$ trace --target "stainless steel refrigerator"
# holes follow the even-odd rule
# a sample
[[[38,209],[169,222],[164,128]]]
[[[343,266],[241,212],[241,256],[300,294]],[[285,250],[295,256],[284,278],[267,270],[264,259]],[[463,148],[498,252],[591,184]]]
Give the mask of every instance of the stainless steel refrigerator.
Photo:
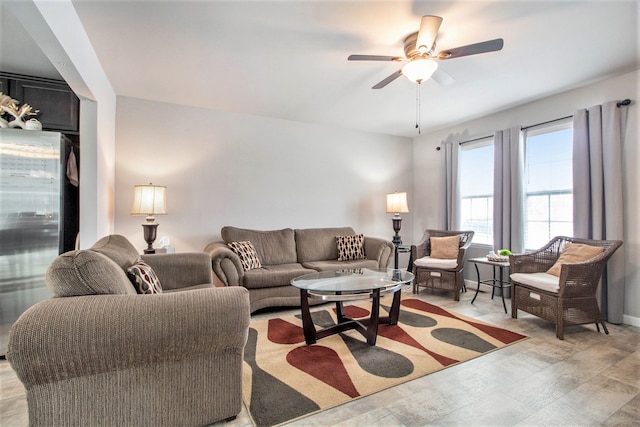
[[[79,151],[61,133],[15,129],[0,129],[0,356],[6,355],[9,329],[18,317],[33,304],[51,297],[44,280],[46,269],[58,254],[68,249],[68,241],[77,234],[78,182],[67,178],[69,156],[73,151],[76,162]],[[75,222],[75,227],[68,225]]]

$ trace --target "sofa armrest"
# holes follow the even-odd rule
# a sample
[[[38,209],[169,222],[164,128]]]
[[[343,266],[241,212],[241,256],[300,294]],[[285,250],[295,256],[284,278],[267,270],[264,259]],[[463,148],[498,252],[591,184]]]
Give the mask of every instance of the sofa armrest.
[[[77,377],[100,374],[148,364],[165,363],[224,352],[242,352],[247,339],[250,319],[248,291],[242,287],[201,289],[193,291],[151,295],[97,295],[55,298],[38,303],[23,313],[10,330],[7,358],[27,389],[44,383],[63,381]]]
[[[364,236],[364,248],[367,259],[369,259],[377,261],[379,268],[386,268],[393,257],[394,251],[394,245],[389,241],[381,238],[371,237]]]
[[[211,267],[213,272],[222,283],[227,286],[240,286],[243,284],[244,272],[239,256],[228,247],[225,243],[220,241],[211,243],[206,246],[204,251],[209,254]]]
[[[150,254],[142,255],[141,258],[150,265],[158,277],[163,289],[177,289],[190,286],[204,284],[213,283],[210,258],[208,254],[204,253],[192,252],[194,253],[160,254]]]

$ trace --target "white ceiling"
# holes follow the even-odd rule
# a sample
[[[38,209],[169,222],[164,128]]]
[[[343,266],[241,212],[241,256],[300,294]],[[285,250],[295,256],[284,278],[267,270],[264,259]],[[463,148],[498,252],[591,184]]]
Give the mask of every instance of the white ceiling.
[[[118,95],[374,132],[412,137],[416,136],[416,85],[401,77],[379,91],[370,87],[398,69],[402,64],[378,62],[347,62],[348,54],[403,55],[403,38],[418,29],[422,14],[443,16],[436,49],[445,49],[501,37],[505,40],[502,51],[443,61],[438,64],[456,80],[454,84],[442,87],[432,80],[421,84],[421,126],[424,133],[639,68],[638,27],[639,1],[491,1],[443,2],[398,0],[383,1],[86,1],[72,1],[108,78]],[[55,69],[34,51],[26,56],[18,43],[32,44],[8,14],[2,13],[0,70],[35,74],[55,74]]]

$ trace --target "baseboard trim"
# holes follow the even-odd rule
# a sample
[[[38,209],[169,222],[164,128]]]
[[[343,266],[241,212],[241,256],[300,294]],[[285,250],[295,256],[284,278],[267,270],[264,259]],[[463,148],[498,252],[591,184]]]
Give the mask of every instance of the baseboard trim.
[[[637,317],[624,314],[623,317],[623,324],[633,326],[640,327],[640,317]]]

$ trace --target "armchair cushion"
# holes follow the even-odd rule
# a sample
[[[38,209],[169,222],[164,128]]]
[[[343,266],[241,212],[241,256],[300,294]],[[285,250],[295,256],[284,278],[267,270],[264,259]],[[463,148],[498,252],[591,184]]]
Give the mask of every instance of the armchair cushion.
[[[92,251],[103,254],[119,265],[123,272],[132,265],[133,265],[140,256],[135,247],[131,244],[127,238],[121,235],[108,235],[97,241],[90,249]]]
[[[228,245],[239,257],[244,271],[248,271],[254,269],[263,267],[261,263],[255,248],[250,241],[241,241],[239,242],[229,242]]]
[[[157,294],[162,293],[162,286],[156,274],[150,266],[141,259],[138,259],[135,264],[127,269],[127,274],[129,278],[139,294]]]
[[[105,255],[89,250],[67,252],[59,256],[51,263],[46,272],[45,279],[47,285],[56,297],[62,297],[104,294],[136,294],[135,290],[122,269],[113,261]]]
[[[342,236],[336,236],[336,241],[339,261],[350,261],[354,260],[365,259],[364,246],[363,248],[364,234],[356,234],[358,235]]]
[[[510,275],[511,279],[516,282],[549,292],[558,293],[559,289],[559,277],[548,273],[540,272],[535,273],[514,273]]]
[[[547,272],[549,274],[560,277],[561,268],[562,264],[577,263],[586,261],[598,255],[604,251],[604,247],[593,246],[585,244],[568,243],[563,250],[555,263]]]
[[[418,267],[432,268],[437,269],[455,269],[457,266],[457,258],[453,259],[447,259],[435,258],[426,256],[414,261],[414,265]]]
[[[460,240],[460,235],[453,235],[455,236],[439,237],[431,237],[431,258],[446,259],[457,259],[458,255]]]

